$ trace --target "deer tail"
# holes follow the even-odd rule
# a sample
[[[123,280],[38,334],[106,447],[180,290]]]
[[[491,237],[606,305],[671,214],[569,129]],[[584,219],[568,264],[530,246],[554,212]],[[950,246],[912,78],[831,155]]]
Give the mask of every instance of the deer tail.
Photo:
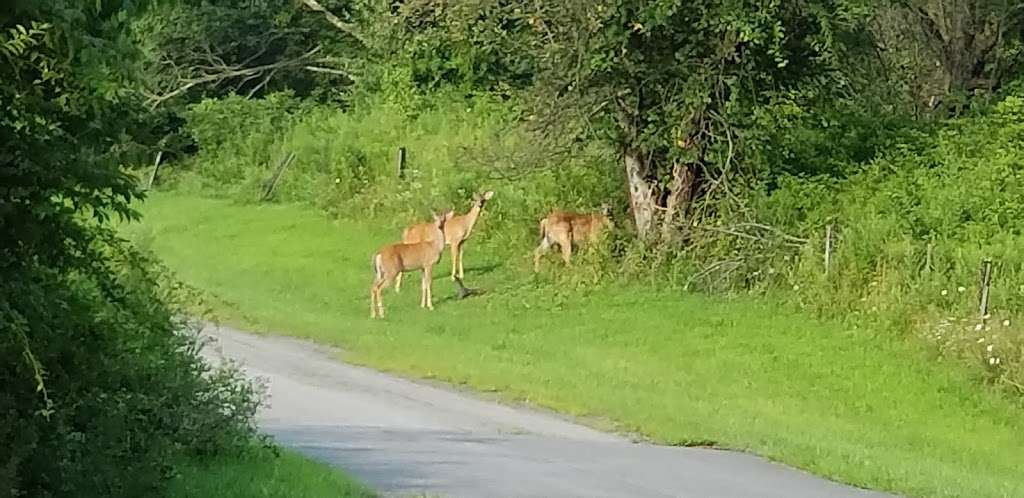
[[[546,217],[540,221],[539,226],[539,233],[542,239],[547,236],[546,235],[547,221],[548,221]]]
[[[371,264],[374,270],[375,276],[378,281],[382,279],[383,275],[381,260],[382,258],[380,253],[376,253],[371,260]]]

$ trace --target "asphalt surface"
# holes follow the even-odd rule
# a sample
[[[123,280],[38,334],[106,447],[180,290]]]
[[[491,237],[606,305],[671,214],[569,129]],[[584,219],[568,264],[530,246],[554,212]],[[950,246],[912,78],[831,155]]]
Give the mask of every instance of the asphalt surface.
[[[203,351],[211,360],[233,359],[241,363],[248,373],[268,383],[270,401],[260,414],[260,426],[281,444],[341,468],[388,496],[406,496],[423,493],[430,496],[485,498],[538,497],[587,497],[814,498],[888,496],[841,485],[746,454],[708,449],[668,447],[632,442],[626,438],[593,430],[553,415],[494,403],[446,388],[410,381],[340,362],[328,349],[284,337],[258,336],[223,327],[208,326],[205,333],[217,341]]]

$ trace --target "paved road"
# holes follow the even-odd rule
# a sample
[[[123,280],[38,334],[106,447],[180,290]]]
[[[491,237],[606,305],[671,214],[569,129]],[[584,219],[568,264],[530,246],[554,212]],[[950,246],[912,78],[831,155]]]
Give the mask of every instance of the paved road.
[[[422,492],[434,496],[482,498],[541,497],[610,497],[791,498],[862,497],[883,495],[842,486],[750,455],[706,449],[666,447],[636,443],[549,415],[484,401],[462,393],[405,380],[334,360],[327,349],[287,338],[256,336],[225,328],[208,327],[206,333],[217,340],[204,352],[212,361],[230,357],[242,363],[249,374],[264,378],[270,386],[270,405],[260,413],[260,425],[283,445],[343,468],[385,494],[403,496]]]

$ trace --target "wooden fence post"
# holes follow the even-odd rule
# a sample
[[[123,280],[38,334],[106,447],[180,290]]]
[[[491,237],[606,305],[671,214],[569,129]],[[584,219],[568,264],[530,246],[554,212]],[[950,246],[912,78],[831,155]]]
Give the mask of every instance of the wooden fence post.
[[[825,268],[824,272],[827,276],[829,273],[833,246],[832,242],[833,238],[833,228],[834,224],[831,223],[826,226],[825,242],[824,263]]]
[[[161,160],[163,151],[159,150],[154,163],[153,170],[147,185],[146,190],[150,190],[152,187],[157,176],[159,168],[161,164]]]
[[[988,310],[990,293],[990,288],[992,272],[992,260],[987,258],[983,262],[980,271],[980,287],[979,310],[981,317],[985,318],[988,314]]]
[[[399,147],[397,155],[397,175],[399,179],[404,179],[404,175],[406,163],[406,147]]]
[[[934,245],[932,242],[928,242],[926,249],[926,267],[925,269],[927,273],[931,273],[933,270],[933,259]]]
[[[260,198],[261,201],[269,200],[285,169],[295,158],[295,153],[290,152],[285,155],[279,163],[274,175],[268,183],[266,189]]]

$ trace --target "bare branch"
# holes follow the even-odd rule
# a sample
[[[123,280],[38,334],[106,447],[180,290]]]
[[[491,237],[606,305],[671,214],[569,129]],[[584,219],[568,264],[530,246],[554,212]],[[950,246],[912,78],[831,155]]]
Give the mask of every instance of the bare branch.
[[[301,68],[312,72],[317,72],[345,76],[351,79],[354,77],[350,73],[344,70],[324,67],[307,65]]]
[[[693,275],[689,278],[683,288],[688,290],[693,282],[702,279],[715,272],[724,269],[725,272],[730,272],[736,269],[744,262],[744,258],[734,258],[715,262],[709,265],[699,272]]]
[[[322,13],[327,20],[338,29],[352,36],[361,42],[366,45],[365,41],[355,25],[345,22],[324,7],[316,0],[300,0],[301,3],[311,10],[317,12]]]
[[[759,234],[753,234],[739,230],[745,227],[751,228],[756,227],[761,227],[783,239],[782,244],[796,247],[800,247],[808,242],[808,240],[788,235],[774,228],[763,225],[752,223],[743,223],[728,227],[702,226],[694,227],[698,230],[717,232],[742,238],[749,240],[764,242],[770,242],[769,238]]]
[[[249,67],[231,66],[225,65],[212,72],[208,72],[196,77],[179,79],[179,86],[175,89],[161,95],[147,93],[148,101],[150,108],[155,108],[162,103],[183,93],[199,85],[210,83],[217,83],[234,78],[245,77],[243,83],[269,73],[269,77],[259,84],[257,88],[263,87],[278,70],[288,68],[304,67],[312,56],[316,55],[322,48],[318,46],[297,57],[264,65]]]
[[[278,69],[274,69],[269,71],[261,81],[261,82],[249,90],[247,94],[247,98],[252,98],[258,91],[266,86],[269,82],[276,74]]]

